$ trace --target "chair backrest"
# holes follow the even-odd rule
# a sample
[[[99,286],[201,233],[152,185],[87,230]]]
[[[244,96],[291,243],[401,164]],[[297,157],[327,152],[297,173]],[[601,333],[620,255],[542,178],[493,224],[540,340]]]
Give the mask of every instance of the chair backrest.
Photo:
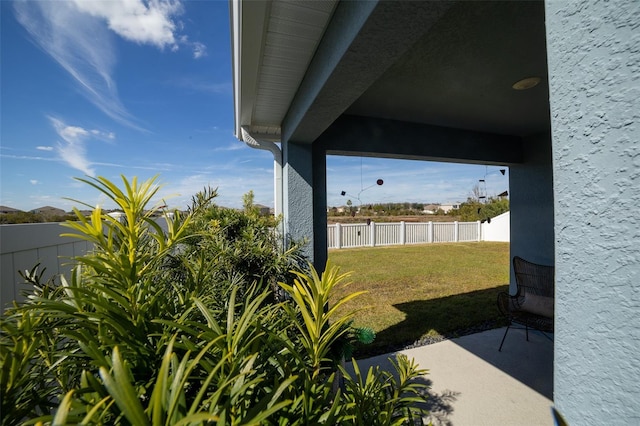
[[[549,297],[554,297],[555,274],[555,270],[553,266],[543,265],[536,264],[523,259],[515,255],[513,259],[513,264],[516,281],[518,288],[518,294],[526,293]]]

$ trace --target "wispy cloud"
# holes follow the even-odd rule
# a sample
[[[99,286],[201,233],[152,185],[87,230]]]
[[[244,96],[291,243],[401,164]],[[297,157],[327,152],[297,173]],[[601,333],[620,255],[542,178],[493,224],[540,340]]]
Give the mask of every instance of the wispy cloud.
[[[218,196],[215,200],[216,204],[228,207],[242,207],[242,195],[253,189],[256,197],[255,202],[261,204],[272,206],[274,194],[273,183],[273,171],[272,167],[257,168],[244,166],[234,162],[231,168],[225,164],[212,165],[209,169],[191,173],[180,173],[172,174],[166,185],[162,189],[161,194],[171,194],[175,196],[167,199],[170,206],[182,208],[189,205],[192,196],[206,187],[218,188]]]
[[[498,167],[477,165],[404,160],[330,156],[327,159],[327,190],[328,204],[332,206],[344,205],[347,199],[357,202],[358,196],[363,204],[383,202],[414,202],[429,203],[460,202],[465,201],[480,178],[485,177],[487,195],[497,194],[508,188],[508,176],[501,176]],[[383,179],[384,183],[381,187],[375,184],[377,179]],[[348,197],[339,195],[346,190]]]
[[[138,127],[134,119],[120,101],[115,81],[112,76],[116,61],[111,35],[99,19],[81,12],[70,2],[57,2],[40,1],[36,2],[15,2],[16,17],[29,33],[37,45],[48,54],[74,78],[84,96],[98,108],[114,120],[134,128]]]
[[[139,165],[121,164],[109,162],[92,162],[92,165],[97,166],[111,167],[120,168],[124,168],[132,170],[147,170],[151,171],[160,172],[170,171],[171,169],[170,167],[154,165]]]
[[[39,181],[35,179],[31,179],[30,182],[32,185],[36,185],[40,182]]]
[[[39,161],[51,161],[55,162],[60,161],[59,159],[55,158],[48,157],[30,156],[24,155],[4,154],[0,154],[0,158],[14,159],[17,160]]]
[[[203,57],[207,56],[207,46],[200,42],[196,41],[194,42],[190,41],[188,36],[183,35],[179,37],[179,44],[184,46],[193,51],[193,55],[194,59],[199,59]]]
[[[91,176],[95,176],[95,170],[90,166],[94,165],[87,156],[86,142],[91,139],[114,139],[115,135],[110,132],[105,132],[97,130],[88,130],[81,127],[68,125],[61,120],[53,117],[48,117],[57,134],[63,140],[58,143],[57,151],[60,156],[69,166],[81,171],[87,175]]]
[[[112,132],[105,132],[98,130],[95,129],[90,131],[92,135],[98,138],[106,140],[114,140],[116,135]]]
[[[53,151],[54,149],[54,147],[50,146],[37,146],[36,148],[37,150],[46,151]]]
[[[206,54],[206,46],[201,43],[191,42],[185,37],[176,37],[177,25],[174,18],[182,13],[182,3],[176,0],[130,0],[88,1],[75,0],[71,1],[20,1],[15,3],[16,18],[28,32],[35,43],[73,77],[84,96],[105,114],[120,123],[143,131],[140,125],[121,102],[113,75],[116,63],[115,47],[112,32],[127,40],[140,44],[147,44],[163,49],[177,50],[180,44],[185,44],[194,50],[194,57],[198,58]]]
[[[206,45],[200,42],[194,42],[193,45],[193,54],[195,59],[198,59],[202,57],[206,56],[207,52]]]
[[[232,82],[211,82],[195,76],[184,76],[184,77],[176,79],[170,81],[170,83],[184,89],[188,89],[194,91],[216,94],[227,93],[231,93],[232,89]]]
[[[236,151],[249,148],[244,143],[238,142],[234,142],[236,143],[231,143],[224,146],[214,148],[212,151]]]
[[[50,195],[33,195],[28,197],[37,205],[41,206],[50,204],[52,200],[58,200],[54,197]]]

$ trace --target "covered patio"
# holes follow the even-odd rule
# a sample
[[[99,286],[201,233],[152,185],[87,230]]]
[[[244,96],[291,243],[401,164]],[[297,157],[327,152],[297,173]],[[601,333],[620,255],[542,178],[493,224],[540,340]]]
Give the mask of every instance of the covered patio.
[[[543,1],[515,2],[314,1],[298,2],[276,0],[272,2],[232,2],[232,9],[236,126],[236,135],[251,147],[269,149],[274,153],[275,174],[275,212],[284,214],[286,234],[293,239],[310,241],[306,252],[320,270],[327,260],[326,213],[326,155],[342,155],[466,163],[509,167],[512,253],[541,264],[554,264],[553,202],[549,102]]]
[[[525,331],[520,329],[511,331],[502,352],[498,352],[497,348],[504,332],[503,328],[461,337],[425,346],[404,350],[400,352],[415,360],[421,368],[429,369],[429,373],[422,378],[431,386],[427,407],[430,412],[429,420],[435,425],[481,426],[508,425],[551,425],[553,421],[551,415],[553,384],[553,342],[537,332],[530,333],[528,343],[525,339]],[[392,371],[388,358],[396,354],[387,354],[359,361],[360,371],[366,371],[371,365]]]
[[[640,305],[640,246],[637,242],[640,219],[640,179],[638,157],[640,94],[638,81],[640,4],[636,1],[594,2],[589,0],[483,1],[418,2],[414,1],[303,1],[275,0],[267,2],[231,0],[231,8],[236,136],[251,147],[270,150],[274,155],[275,212],[283,215],[286,237],[309,242],[306,253],[320,271],[327,260],[326,207],[326,155],[348,155],[509,166],[511,253],[535,263],[555,266],[555,338],[553,370],[553,402],[572,424],[636,424],[640,419],[640,370],[637,357],[640,329],[635,324]],[[625,217],[611,217],[612,207]],[[511,271],[511,289],[516,284]]]

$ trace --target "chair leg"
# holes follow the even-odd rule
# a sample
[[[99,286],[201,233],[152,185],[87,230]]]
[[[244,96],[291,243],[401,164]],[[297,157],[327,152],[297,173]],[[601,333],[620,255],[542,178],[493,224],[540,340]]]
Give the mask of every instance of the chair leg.
[[[525,321],[526,338],[527,343],[529,341],[528,332],[528,322]]]
[[[504,334],[500,345],[499,349],[500,353],[507,334],[511,325],[511,323],[510,322],[506,329]]]

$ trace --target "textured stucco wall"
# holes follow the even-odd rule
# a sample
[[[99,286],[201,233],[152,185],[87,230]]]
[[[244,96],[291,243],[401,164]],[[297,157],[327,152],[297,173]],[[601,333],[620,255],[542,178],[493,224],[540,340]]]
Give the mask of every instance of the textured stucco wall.
[[[636,0],[600,1],[548,1],[546,5],[546,15],[554,176],[556,248],[556,321],[554,374],[555,380],[554,401],[570,424],[640,424],[640,101],[640,2]]]
[[[327,243],[326,194],[326,154],[323,149],[307,144],[300,144],[292,142],[286,142],[282,144],[284,165],[283,180],[283,212],[286,238],[288,243],[305,243],[302,250],[307,259],[313,263],[318,272],[323,272],[327,259]]]
[[[312,146],[308,144],[298,144],[291,142],[282,143],[284,168],[283,177],[283,211],[286,237],[297,242],[306,241],[303,253],[313,262],[314,251],[313,196],[312,185],[313,181]]]
[[[511,165],[509,170],[511,237],[510,251],[511,257],[519,256],[535,263],[550,265],[554,265],[554,232],[553,177],[550,138],[548,134],[541,134],[526,138],[523,142],[524,163]],[[515,278],[511,264],[511,290],[515,293]]]
[[[321,146],[314,144],[312,152],[313,152],[313,217],[314,235],[313,258],[313,263],[318,272],[323,272],[328,258],[327,225],[327,198],[326,177],[327,173],[326,166],[326,152]]]

